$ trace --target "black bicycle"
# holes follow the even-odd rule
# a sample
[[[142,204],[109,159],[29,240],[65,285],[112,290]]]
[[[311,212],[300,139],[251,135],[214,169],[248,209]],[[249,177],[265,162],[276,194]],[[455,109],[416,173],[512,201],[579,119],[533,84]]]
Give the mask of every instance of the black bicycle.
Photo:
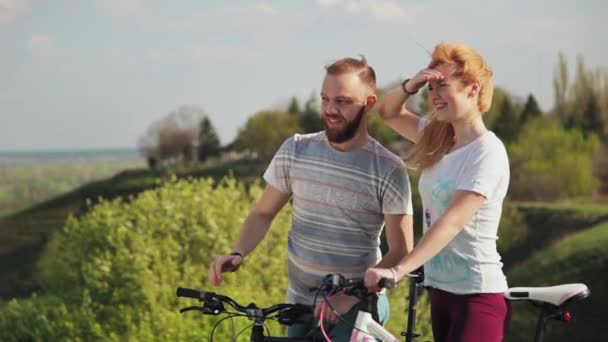
[[[199,290],[179,287],[176,296],[196,299],[202,302],[203,306],[191,306],[181,309],[181,313],[189,311],[198,311],[208,315],[227,315],[214,325],[209,339],[213,342],[213,335],[218,325],[225,320],[234,317],[246,317],[253,321],[251,327],[250,342],[297,342],[326,341],[323,337],[312,336],[308,337],[286,337],[270,336],[265,328],[265,321],[274,320],[283,325],[291,325],[297,322],[310,322],[313,318],[314,307],[298,304],[277,304],[264,309],[254,303],[244,306],[228,296]],[[328,297],[337,293],[342,293],[364,299],[368,299],[373,296],[367,290],[362,280],[345,279],[341,274],[328,274],[318,287],[309,289],[327,302]],[[390,279],[382,279],[379,283],[379,287],[390,288],[394,287],[394,281]],[[360,332],[375,337],[372,333],[361,330]],[[373,300],[369,300],[370,306],[376,305]],[[227,305],[235,310],[231,311],[227,309]],[[238,334],[232,338],[237,339]],[[369,307],[370,311],[376,311]]]

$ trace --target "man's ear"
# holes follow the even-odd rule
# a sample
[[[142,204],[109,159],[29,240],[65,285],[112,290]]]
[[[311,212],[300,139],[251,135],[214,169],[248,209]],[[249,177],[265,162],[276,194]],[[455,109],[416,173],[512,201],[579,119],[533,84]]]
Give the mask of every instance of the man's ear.
[[[366,112],[369,112],[373,108],[377,101],[377,97],[374,93],[374,95],[369,95],[366,99]]]

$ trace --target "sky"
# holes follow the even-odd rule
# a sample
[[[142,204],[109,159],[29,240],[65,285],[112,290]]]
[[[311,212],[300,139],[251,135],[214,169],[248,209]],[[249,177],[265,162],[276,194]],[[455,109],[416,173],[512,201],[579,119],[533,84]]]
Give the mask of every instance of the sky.
[[[324,72],[323,66],[342,57],[364,55],[376,70],[379,87],[412,76],[429,62],[428,52],[440,41],[462,42],[477,49],[494,70],[494,83],[522,99],[532,92],[543,110],[550,110],[553,102],[553,76],[559,52],[563,52],[573,69],[577,55],[583,55],[587,67],[608,66],[608,45],[606,17],[608,2],[601,0],[474,1],[320,0],[299,1],[107,0],[0,0],[0,151],[124,148],[133,148],[150,124],[184,105],[200,107],[211,119],[223,144],[230,143],[249,117],[257,111],[283,107],[293,95],[302,103],[313,94],[318,96]]]

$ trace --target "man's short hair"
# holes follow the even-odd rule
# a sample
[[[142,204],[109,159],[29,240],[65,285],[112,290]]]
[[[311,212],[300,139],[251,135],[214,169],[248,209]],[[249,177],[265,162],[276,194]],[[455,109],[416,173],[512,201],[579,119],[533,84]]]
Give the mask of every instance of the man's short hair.
[[[374,91],[376,90],[376,77],[374,69],[368,64],[364,56],[360,56],[362,57],[359,59],[349,57],[338,60],[331,64],[325,66],[328,75],[340,75],[348,73],[356,73],[359,78],[363,83],[367,85]]]

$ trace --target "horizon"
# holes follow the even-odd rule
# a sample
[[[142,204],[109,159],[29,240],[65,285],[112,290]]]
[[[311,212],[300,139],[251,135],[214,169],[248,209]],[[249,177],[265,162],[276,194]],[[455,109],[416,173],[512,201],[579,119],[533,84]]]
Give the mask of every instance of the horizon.
[[[43,148],[39,149],[7,150],[0,150],[0,155],[7,154],[19,154],[50,153],[54,153],[87,152],[104,152],[117,151],[115,152],[124,151],[133,151],[137,152],[139,150],[135,147],[91,147],[89,148],[67,148],[49,149]]]

